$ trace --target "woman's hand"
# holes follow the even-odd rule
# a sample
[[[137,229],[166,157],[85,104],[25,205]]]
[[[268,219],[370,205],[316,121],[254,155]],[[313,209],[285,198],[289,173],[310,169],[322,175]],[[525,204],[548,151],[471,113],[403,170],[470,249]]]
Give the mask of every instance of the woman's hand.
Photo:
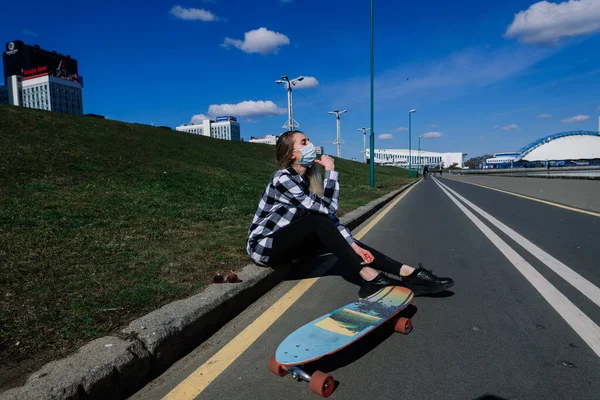
[[[374,256],[368,250],[361,248],[356,242],[351,245],[351,246],[356,253],[358,255],[363,259],[363,263],[360,264],[369,264],[373,262],[374,260]]]
[[[323,167],[325,170],[329,170],[333,171],[334,169],[334,159],[331,157],[327,155],[322,155],[320,159],[316,159],[315,162],[316,163]]]

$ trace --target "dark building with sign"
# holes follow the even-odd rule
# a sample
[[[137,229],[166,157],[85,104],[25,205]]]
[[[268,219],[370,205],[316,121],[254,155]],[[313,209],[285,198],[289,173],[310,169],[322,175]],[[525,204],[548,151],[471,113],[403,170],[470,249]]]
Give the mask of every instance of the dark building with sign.
[[[38,45],[30,46],[19,40],[6,43],[3,55],[4,79],[5,86],[0,86],[0,104],[7,104],[76,115],[83,115],[83,101],[82,97],[83,79],[78,73],[77,61],[69,56],[52,51],[43,50]]]
[[[4,78],[4,85],[8,84],[8,76],[30,76],[35,75],[42,71],[47,72],[48,75],[60,78],[71,78],[82,84],[82,80],[78,73],[78,65],[76,60],[67,55],[60,54],[55,51],[49,51],[42,49],[37,45],[32,46],[24,44],[21,40],[17,40],[6,43],[5,50],[3,54]]]

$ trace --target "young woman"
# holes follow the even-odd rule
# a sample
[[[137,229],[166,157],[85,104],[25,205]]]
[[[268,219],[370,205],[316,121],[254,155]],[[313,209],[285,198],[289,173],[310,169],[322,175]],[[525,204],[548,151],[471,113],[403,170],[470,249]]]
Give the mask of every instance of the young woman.
[[[335,255],[346,267],[355,271],[360,275],[364,283],[359,292],[359,297],[364,298],[382,288],[392,284],[383,273],[379,273],[370,266],[385,272],[400,276],[404,285],[412,289],[415,294],[434,293],[451,287],[454,283],[451,278],[438,278],[420,265],[417,269],[392,259],[374,249],[355,240],[349,230],[341,224],[334,215],[338,207],[339,190],[338,173],[334,169],[334,160],[325,154],[318,161],[315,147],[301,131],[287,131],[280,136],[276,145],[276,158],[280,169],[276,172],[267,186],[249,229],[247,251],[253,261],[258,265],[274,267],[278,264],[289,262],[314,253],[317,248],[324,248]],[[324,183],[321,175],[319,166],[325,169]]]

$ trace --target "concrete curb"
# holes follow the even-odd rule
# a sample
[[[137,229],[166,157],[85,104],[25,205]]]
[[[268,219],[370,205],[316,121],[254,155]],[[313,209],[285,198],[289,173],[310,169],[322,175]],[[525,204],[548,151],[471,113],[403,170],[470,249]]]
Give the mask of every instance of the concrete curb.
[[[243,281],[238,284],[210,284],[199,293],[188,298],[172,302],[133,321],[118,334],[97,339],[79,348],[76,353],[62,359],[48,363],[29,377],[24,385],[0,393],[0,399],[20,400],[28,398],[59,399],[116,399],[125,398],[133,394],[211,336],[261,296],[283,280],[292,269],[288,264],[276,270],[249,264],[236,273]],[[418,181],[415,181],[340,218],[341,223],[353,230],[401,193]]]

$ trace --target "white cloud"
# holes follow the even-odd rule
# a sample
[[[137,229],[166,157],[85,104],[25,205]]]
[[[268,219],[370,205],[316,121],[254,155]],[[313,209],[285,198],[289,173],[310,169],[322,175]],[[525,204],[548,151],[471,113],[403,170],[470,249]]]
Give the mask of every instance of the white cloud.
[[[548,114],[541,114],[536,117],[539,119],[546,119],[551,118],[552,115]]]
[[[440,126],[436,124],[432,124],[431,127],[433,128],[437,128]]]
[[[546,1],[540,1],[532,5],[528,9],[517,14],[505,34],[505,38],[515,38],[524,43],[549,45],[557,43],[561,38],[581,36],[594,33],[600,30],[600,0],[570,0],[556,4]]]
[[[500,128],[500,125],[496,125],[492,128],[494,129],[495,129],[495,130]]]
[[[586,115],[578,115],[573,117],[565,119],[560,122],[565,123],[573,123],[582,122],[590,119],[590,117]]]
[[[423,135],[423,138],[430,139],[435,139],[443,137],[443,133],[439,132],[428,132]]]
[[[22,32],[23,35],[32,36],[37,37],[38,35],[37,33],[33,31],[28,29],[24,29]]]
[[[600,111],[600,106],[598,106],[597,110]]]
[[[209,107],[208,114],[216,116],[225,115],[229,115],[241,117],[249,117],[247,118],[276,115],[282,115],[288,112],[287,110],[276,106],[276,104],[271,101],[244,101],[237,104],[232,104],[210,105]]]
[[[303,80],[296,83],[293,87],[295,89],[305,89],[317,87],[319,86],[319,83],[317,79],[313,77],[307,76],[305,76]],[[283,87],[287,89],[287,85],[283,85]]]
[[[408,128],[404,127],[400,127],[395,130],[398,132],[408,131]]]
[[[198,114],[191,117],[191,123],[196,124],[198,124],[202,122],[203,120],[210,119],[210,117],[205,115],[206,114]]]
[[[261,54],[278,53],[279,47],[290,44],[290,40],[286,35],[269,30],[263,27],[244,33],[244,40],[237,40],[226,37],[222,45],[224,47],[231,45],[247,53],[259,53]]]
[[[391,140],[393,138],[392,134],[380,134],[378,137],[379,140]]]
[[[175,6],[168,12],[172,15],[179,19],[184,20],[198,20],[208,22],[220,20],[217,16],[210,12],[203,9],[191,8],[184,8],[180,6]]]
[[[518,130],[519,128],[520,127],[516,124],[512,124],[505,126],[501,128],[501,129],[505,131],[514,130]]]

